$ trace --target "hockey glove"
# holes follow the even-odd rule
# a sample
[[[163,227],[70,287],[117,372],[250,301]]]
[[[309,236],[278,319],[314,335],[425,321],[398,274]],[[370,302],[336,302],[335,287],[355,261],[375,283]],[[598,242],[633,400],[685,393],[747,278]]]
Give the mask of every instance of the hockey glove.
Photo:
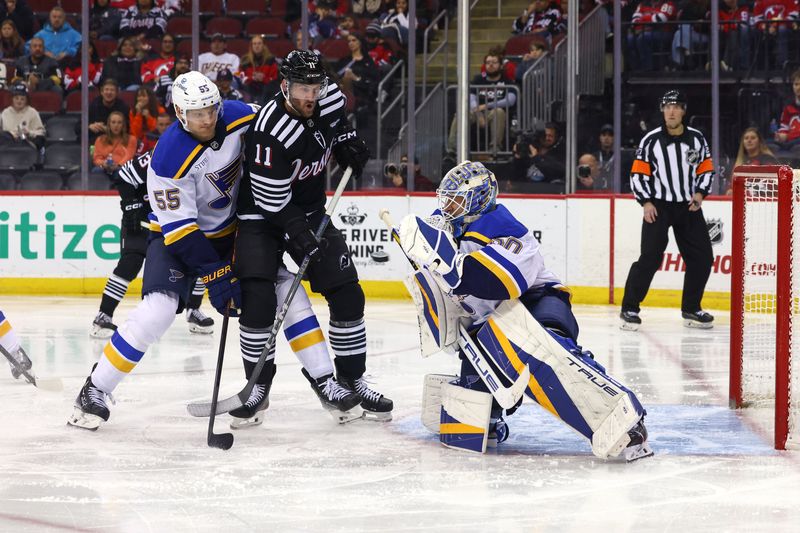
[[[289,237],[290,243],[300,251],[304,256],[308,256],[311,263],[317,263],[321,261],[323,256],[323,247],[315,236],[308,223],[304,218],[296,218],[287,222],[286,227],[286,232]]]
[[[353,177],[359,178],[365,165],[370,157],[369,149],[364,141],[359,138],[355,129],[345,123],[337,130],[333,149],[334,155],[340,167],[345,168],[349,166],[353,169]]]
[[[141,225],[141,221],[145,219],[147,214],[144,202],[138,198],[127,198],[120,201],[122,213],[122,225],[129,234],[139,233],[144,229]]]
[[[199,268],[200,278],[208,290],[210,302],[219,313],[224,314],[228,303],[232,303],[229,312],[229,316],[234,317],[238,316],[237,309],[241,308],[241,290],[239,281],[233,274],[232,264],[228,261],[221,261],[204,265]]]

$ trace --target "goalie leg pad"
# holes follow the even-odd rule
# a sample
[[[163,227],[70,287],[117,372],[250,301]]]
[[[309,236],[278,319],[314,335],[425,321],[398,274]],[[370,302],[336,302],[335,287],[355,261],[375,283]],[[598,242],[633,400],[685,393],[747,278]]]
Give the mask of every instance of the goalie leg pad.
[[[413,272],[405,281],[407,288],[413,299],[417,309],[420,335],[422,357],[426,357],[443,350],[453,351],[458,342],[458,322],[463,313],[460,307],[448,297],[434,280],[433,275],[427,270]]]
[[[462,450],[482,453],[486,451],[492,401],[492,396],[488,393],[464,388],[452,383],[444,383],[441,388],[442,405],[440,423],[440,442],[445,446]]]
[[[459,376],[439,374],[427,374],[424,379],[421,419],[424,426],[433,433],[439,434],[440,430],[440,422],[442,402],[442,396],[441,387],[445,384],[458,379]]]
[[[531,376],[526,393],[539,404],[590,440],[596,455],[606,457],[615,450],[621,451],[627,444],[627,433],[645,413],[634,394],[595,366],[586,362],[587,356],[578,350],[574,353],[569,352],[556,337],[540,325],[519,301],[507,301],[502,303],[478,333],[478,341],[489,354],[497,354],[496,361],[504,358],[509,362],[498,366],[513,380],[525,364],[530,368]]]

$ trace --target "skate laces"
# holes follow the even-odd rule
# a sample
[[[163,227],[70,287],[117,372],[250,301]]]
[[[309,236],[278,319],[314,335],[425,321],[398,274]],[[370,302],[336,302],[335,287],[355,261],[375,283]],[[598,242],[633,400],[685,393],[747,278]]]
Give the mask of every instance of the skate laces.
[[[350,391],[340,385],[333,377],[329,377],[324,383],[322,391],[328,399],[333,400],[340,400],[346,397],[350,392]]]
[[[204,320],[208,318],[208,316],[203,313],[199,308],[195,309],[190,309],[189,312],[189,317],[191,318],[195,318],[198,322],[202,322]]]
[[[108,409],[108,404],[107,406],[106,400],[110,401],[112,405],[115,405],[115,401],[111,393],[106,393],[98,388],[92,385],[90,385],[87,390],[87,395],[89,399],[92,403],[100,405],[104,408]]]
[[[246,407],[253,407],[257,405],[263,398],[266,390],[266,386],[262,384],[256,384],[251,392],[250,396],[245,404]]]
[[[94,324],[100,325],[104,325],[112,322],[112,317],[107,314],[101,311],[99,311],[94,320]]]
[[[378,401],[382,396],[381,394],[369,388],[367,380],[363,376],[355,380],[355,384],[356,392],[361,396],[371,401]]]

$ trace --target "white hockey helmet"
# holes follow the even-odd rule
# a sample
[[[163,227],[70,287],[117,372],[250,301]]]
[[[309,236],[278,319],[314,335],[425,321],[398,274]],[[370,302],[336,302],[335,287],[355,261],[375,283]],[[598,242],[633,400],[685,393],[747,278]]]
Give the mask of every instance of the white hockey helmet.
[[[189,72],[179,75],[172,85],[172,101],[175,108],[176,116],[185,130],[189,131],[186,118],[187,111],[215,106],[217,110],[217,119],[222,117],[222,99],[216,84],[200,72],[196,71]]]

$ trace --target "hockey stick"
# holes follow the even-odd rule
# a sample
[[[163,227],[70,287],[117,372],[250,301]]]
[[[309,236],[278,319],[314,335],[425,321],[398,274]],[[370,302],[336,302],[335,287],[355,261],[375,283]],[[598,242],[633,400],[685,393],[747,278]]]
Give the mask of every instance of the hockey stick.
[[[524,393],[530,378],[530,369],[526,364],[518,377],[510,387],[503,386],[503,382],[499,379],[491,364],[481,350],[473,341],[462,325],[459,323],[459,338],[458,343],[463,352],[468,356],[475,369],[501,407],[509,409],[516,405]],[[413,268],[419,269],[415,262],[407,255],[400,245],[399,233],[395,227],[388,209],[383,208],[379,212],[379,217],[390,229],[392,238],[400,247],[409,262]]]
[[[212,409],[215,414],[225,413],[244,405],[248,398],[265,364],[270,350],[273,345],[287,313],[290,304],[300,284],[302,278],[310,262],[310,258],[306,256],[303,260],[295,276],[285,299],[279,311],[276,316],[265,346],[253,371],[245,387],[235,395],[220,401],[213,407],[211,402],[201,403],[191,403],[186,406],[190,415],[198,417],[210,416]],[[329,202],[325,212],[315,234],[318,240],[322,237],[340,198],[351,177],[352,167],[347,167],[341,179],[333,196]]]
[[[22,368],[17,360],[0,344],[0,350],[15,369],[17,371],[25,378],[27,382],[42,390],[45,390],[51,392],[59,392],[63,390],[63,384],[61,378],[36,378],[33,374]]]
[[[208,446],[227,450],[231,448],[234,440],[233,434],[229,433],[224,433],[216,434],[213,432],[216,413],[216,408],[218,401],[222,369],[230,312],[230,301],[226,307],[223,320],[214,382],[213,386],[207,437],[207,442]]]

